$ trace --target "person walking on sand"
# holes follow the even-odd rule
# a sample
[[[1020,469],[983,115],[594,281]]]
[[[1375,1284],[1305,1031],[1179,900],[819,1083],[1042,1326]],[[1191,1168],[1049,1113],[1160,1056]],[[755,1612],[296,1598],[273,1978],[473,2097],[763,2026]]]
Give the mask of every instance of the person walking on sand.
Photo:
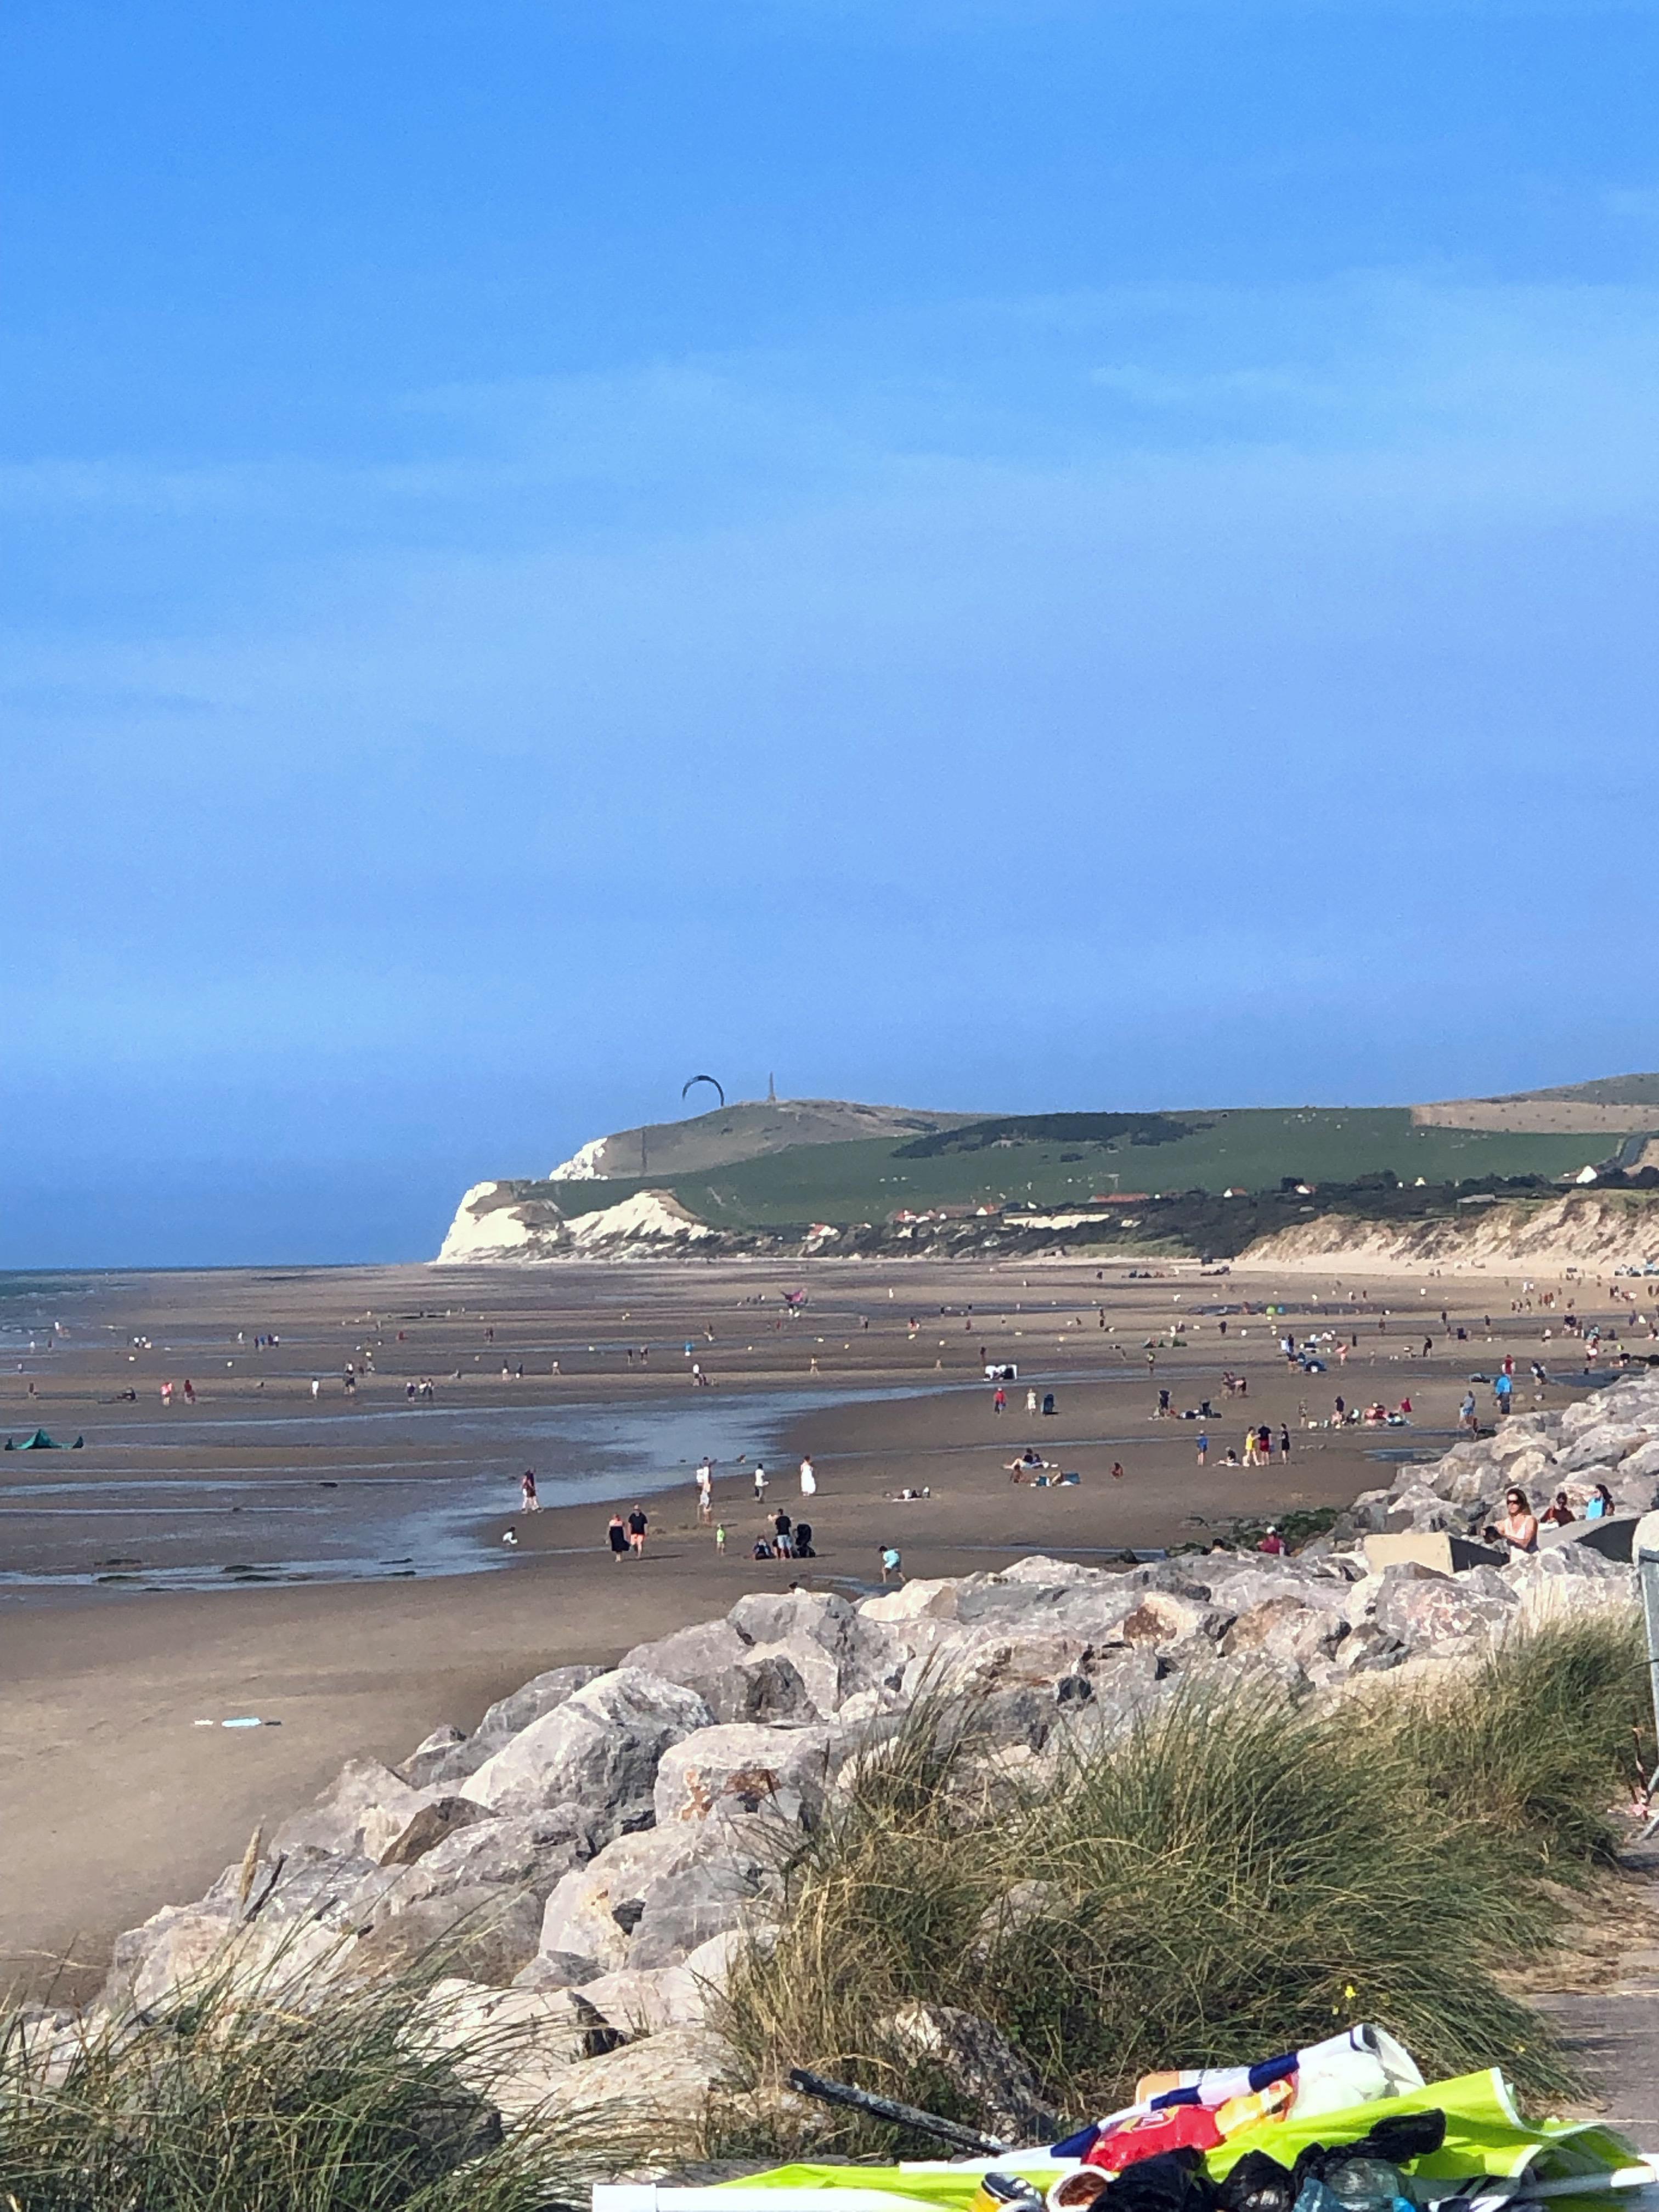
[[[607,1537],[613,1560],[618,1561],[628,1553],[629,1547],[629,1530],[619,1513],[613,1513],[608,1524]]]
[[[534,1470],[526,1469],[521,1478],[520,1486],[524,1510],[527,1512],[538,1512],[541,1509]]]
[[[816,1495],[817,1488],[816,1474],[809,1455],[801,1459],[799,1473],[800,1495],[808,1499]]]
[[[698,1493],[699,1519],[706,1522],[712,1519],[713,1510],[712,1487],[712,1462],[706,1455],[697,1467],[696,1479]]]
[[[636,1557],[643,1557],[648,1518],[641,1506],[637,1504],[628,1517],[627,1526],[630,1547]]]
[[[999,1384],[994,1394],[994,1414],[1000,1415],[1006,1409],[1006,1389]]]
[[[1201,1431],[1197,1439],[1197,1464],[1201,1468],[1206,1466],[1207,1460],[1208,1441],[1207,1434]]]
[[[768,1480],[763,1464],[757,1462],[753,1473],[754,1494],[757,1502],[763,1502],[768,1483]]]
[[[1038,1408],[1037,1393],[1035,1388],[1028,1388],[1026,1397],[1026,1410],[1029,1414],[1036,1414]]]
[[[717,1524],[714,1530],[714,1536],[717,1556],[723,1555],[726,1546],[726,1530],[724,1524]]]

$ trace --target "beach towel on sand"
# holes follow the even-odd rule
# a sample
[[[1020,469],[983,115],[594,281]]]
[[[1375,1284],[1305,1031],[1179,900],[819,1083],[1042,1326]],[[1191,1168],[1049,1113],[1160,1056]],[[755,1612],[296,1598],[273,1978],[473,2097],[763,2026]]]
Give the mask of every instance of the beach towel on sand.
[[[1397,2114],[1442,2110],[1447,2123],[1443,2147],[1414,2162],[1415,2173],[1444,2180],[1532,2172],[1543,2179],[1606,2174],[1638,2161],[1641,2154],[1626,2140],[1607,2127],[1547,2120],[1533,2128],[1522,2118],[1501,2072],[1492,2069],[1338,2112],[1267,2121],[1242,2130],[1206,2155],[1205,2168],[1219,2179],[1249,2151],[1260,2150],[1288,2167],[1307,2144],[1358,2141],[1381,2119]],[[938,2208],[940,2212],[964,2212],[984,2171],[1012,2169],[1044,2191],[1071,2162],[1055,2163],[1038,2148],[968,2161],[878,2166],[793,2164],[725,2185],[736,2190],[854,2190]],[[1590,2187],[1583,2197],[1555,2200],[1556,2205],[1605,2209],[1612,2200]]]

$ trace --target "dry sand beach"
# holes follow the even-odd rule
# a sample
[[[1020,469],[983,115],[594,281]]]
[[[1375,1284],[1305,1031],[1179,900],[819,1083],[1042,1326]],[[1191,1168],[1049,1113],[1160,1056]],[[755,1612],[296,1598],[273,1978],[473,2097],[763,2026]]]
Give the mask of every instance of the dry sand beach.
[[[37,1987],[67,1960],[71,1987],[97,1979],[112,1936],[168,1898],[196,1894],[262,1820],[292,1808],[358,1751],[395,1760],[440,1722],[471,1726],[489,1700],[554,1663],[613,1659],[636,1642],[720,1612],[753,1587],[871,1582],[880,1544],[901,1546],[907,1574],[968,1573],[1037,1549],[1079,1558],[1201,1539],[1215,1519],[1339,1504],[1389,1477],[1375,1455],[1444,1449],[1468,1377],[1512,1350],[1525,1367],[1552,1325],[1558,1372],[1583,1365],[1555,1311],[1510,1310],[1521,1279],[1322,1281],[1057,1261],[994,1269],[959,1264],[648,1264],[528,1269],[297,1271],[69,1279],[11,1285],[5,1308],[0,1429],[17,1438],[37,1425],[84,1449],[0,1458],[0,1790],[8,1877],[0,1906],[2,1970]],[[770,1510],[801,1507],[795,1468],[804,1449],[816,1462],[815,1561],[755,1561],[749,1550]],[[1298,1338],[1321,1326],[1358,1339],[1345,1365],[1307,1375],[1279,1355],[1277,1304]],[[1291,1430],[1291,1462],[1245,1470],[1219,1464],[1250,1419]],[[1412,1402],[1409,1430],[1315,1429],[1340,1393],[1350,1404]],[[605,1523],[640,1498],[652,1516],[645,1559],[612,1562]],[[1004,1465],[1028,1443],[1082,1479],[1074,1489],[1014,1485]],[[726,1554],[697,1522],[692,1468],[712,1455]],[[1645,1351],[1631,1310],[1597,1289],[1580,1307]],[[984,1359],[1019,1363],[1006,1413],[995,1413]],[[1155,1418],[1161,1385],[1178,1411],[1211,1401],[1207,1424]],[[517,1480],[535,1468],[547,1510],[522,1513]],[[1054,1418],[1026,1413],[1026,1386],[1056,1394]],[[246,1714],[276,1724],[238,1732],[199,1724]],[[772,1479],[763,1510],[750,1473],[758,1455]],[[1248,1376],[1247,1399],[1224,1395],[1223,1369]],[[781,1293],[805,1286],[807,1308],[788,1318]]]

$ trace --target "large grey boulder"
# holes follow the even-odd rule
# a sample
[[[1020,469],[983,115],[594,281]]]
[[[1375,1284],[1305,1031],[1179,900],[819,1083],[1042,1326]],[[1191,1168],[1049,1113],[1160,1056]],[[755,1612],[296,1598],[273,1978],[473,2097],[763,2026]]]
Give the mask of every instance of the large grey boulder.
[[[1232,1616],[1226,1608],[1164,1589],[1150,1589],[1142,1592],[1136,1605],[1123,1617],[1117,1632],[1122,1642],[1133,1648],[1163,1649],[1200,1639],[1216,1644],[1225,1632]]]
[[[573,1953],[543,1949],[514,1977],[513,1987],[545,1992],[566,1989],[580,1990],[600,1978],[602,1972],[599,1960]]]
[[[734,1929],[715,1936],[695,1948],[681,1964],[653,1968],[627,1967],[590,1980],[580,1993],[610,2024],[631,2034],[653,2033],[670,2027],[705,2021],[713,2000],[724,1990],[732,1962],[746,1939]]]
[[[1118,1741],[1174,1689],[1177,1677],[1153,1649],[1122,1650],[1103,1656],[1088,1677],[1089,1696],[1056,1700],[1057,1717],[1043,1745],[1044,1755],[1054,1761],[1095,1757]]]
[[[1616,1421],[1601,1421],[1578,1431],[1570,1449],[1561,1455],[1559,1463],[1562,1474],[1571,1474],[1594,1468],[1598,1469],[1615,1468],[1653,1440],[1653,1430],[1649,1425],[1633,1425]]]
[[[460,2078],[488,2098],[509,2118],[521,2118],[533,2112],[574,2076],[620,2046],[623,2037],[577,1992],[494,1988],[457,1975],[436,1982],[414,2014],[408,2032],[412,2044],[428,2053],[447,2055]]]
[[[533,2103],[547,2124],[584,2114],[627,2112],[639,2124],[643,2141],[656,2147],[698,2141],[708,2117],[710,2106],[728,2087],[733,2062],[725,2039],[706,2026],[688,2022],[641,2039],[605,2055],[550,2075],[544,2094],[515,2105],[510,2084],[498,2100],[509,2116]]]
[[[395,1771],[413,1788],[420,1790],[436,1778],[451,1755],[468,1741],[465,1730],[446,1723],[429,1733],[412,1753],[400,1762]]]
[[[832,1593],[753,1593],[738,1601],[728,1617],[731,1625],[752,1644],[750,1665],[763,1658],[787,1660],[799,1674],[818,1715],[828,1717],[849,1698],[876,1687],[896,1673],[903,1655],[885,1626]],[[730,1717],[763,1717],[753,1712]]]
[[[695,1691],[718,1720],[740,1717],[726,1710],[731,1698],[730,1677],[753,1643],[726,1620],[699,1623],[631,1649],[620,1662],[622,1668],[644,1671]]]
[[[450,1889],[409,1902],[361,1936],[340,1970],[354,1984],[386,1978],[421,1969],[460,1976],[483,1985],[504,1986],[538,1954],[543,1907],[536,1896],[508,1887],[483,1885]]]
[[[1330,1658],[1351,1631],[1341,1605],[1308,1604],[1299,1593],[1287,1592],[1256,1601],[1231,1622],[1221,1647],[1227,1658],[1241,1658],[1249,1654],[1263,1655],[1304,1669]]]
[[[1636,1594],[1633,1571],[1625,1564],[1607,1558],[1585,1543],[1567,1543],[1517,1559],[1500,1572],[1517,1601],[1522,1618],[1530,1625],[1568,1613],[1631,1605]]]
[[[651,1796],[659,1760],[668,1746],[713,1721],[707,1705],[695,1692],[639,1668],[622,1668],[601,1675],[514,1736],[465,1781],[462,1793],[501,1812],[526,1813],[574,1801],[599,1810],[611,1832],[651,1817]]]
[[[718,1719],[736,1723],[790,1724],[812,1723],[834,1708],[820,1704],[822,1695],[835,1696],[835,1662],[823,1657],[816,1668],[808,1668],[818,1675],[817,1694],[811,1687],[799,1663],[808,1656],[798,1647],[778,1644],[750,1649],[726,1679],[726,1693],[714,1710]]]
[[[592,1856],[597,1843],[594,1818],[580,1806],[556,1806],[529,1814],[495,1816],[481,1807],[478,1822],[453,1830],[404,1874],[380,1914],[421,1897],[442,1895],[460,1888],[509,1887],[544,1899],[564,1875]]]
[[[338,1855],[358,1856],[377,1862],[429,1801],[424,1793],[410,1788],[395,1771],[371,1758],[351,1760],[309,1807],[283,1822],[270,1841],[273,1853],[292,1853],[307,1848]]]
[[[1410,1577],[1392,1567],[1385,1572],[1374,1611],[1377,1630],[1414,1650],[1429,1649],[1501,1632],[1514,1621],[1519,1598],[1501,1569],[1480,1566],[1448,1577],[1424,1573]]]
[[[658,1770],[653,1801],[659,1827],[708,1820],[712,1816],[763,1813],[795,1824],[815,1822],[822,1810],[826,1784],[833,1766],[831,1730],[823,1726],[791,1728],[729,1723],[696,1731],[665,1752]]]
[[[380,1855],[380,1864],[387,1867],[412,1865],[439,1844],[462,1831],[483,1822],[493,1821],[496,1816],[477,1802],[455,1796],[443,1796],[421,1807],[405,1827]]]
[[[459,1783],[467,1778],[518,1734],[556,1708],[606,1670],[593,1665],[562,1666],[542,1673],[489,1707],[470,1737],[451,1729],[429,1735],[402,1770],[411,1784]],[[446,1745],[439,1740],[446,1735],[453,1739]]]
[[[776,1887],[769,1849],[754,1832],[770,1823],[716,1820],[677,1824],[617,1838],[586,1866],[564,1877],[547,1900],[540,1948],[593,1958],[603,1971],[678,1964],[708,1938],[738,1925],[756,1899]]]

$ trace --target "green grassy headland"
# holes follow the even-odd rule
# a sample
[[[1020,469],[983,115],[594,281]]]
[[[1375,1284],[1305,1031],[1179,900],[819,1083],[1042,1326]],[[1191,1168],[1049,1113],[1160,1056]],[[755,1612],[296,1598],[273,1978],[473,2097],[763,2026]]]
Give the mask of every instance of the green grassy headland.
[[[1094,1195],[1276,1188],[1286,1176],[1319,1187],[1390,1172],[1406,1184],[1450,1185],[1514,1176],[1560,1176],[1606,1156],[1609,1140],[1595,1135],[1492,1133],[1414,1126],[1408,1108],[1303,1109],[1154,1115],[1006,1116],[906,1142],[882,1139],[799,1146],[695,1175],[514,1186],[521,1194],[549,1197],[568,1214],[610,1206],[644,1188],[669,1188],[699,1218],[730,1230],[882,1222],[896,1210],[981,1204],[1085,1205]]]

